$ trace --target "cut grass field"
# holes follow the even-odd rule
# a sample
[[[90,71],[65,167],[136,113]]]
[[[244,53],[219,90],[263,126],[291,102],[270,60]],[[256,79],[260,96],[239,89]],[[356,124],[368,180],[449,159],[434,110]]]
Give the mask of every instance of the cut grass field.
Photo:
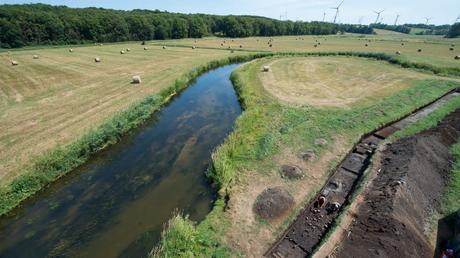
[[[160,44],[205,47],[223,49],[232,49],[239,50],[241,45],[243,50],[280,51],[319,52],[347,51],[368,52],[378,52],[395,55],[396,51],[401,51],[401,55],[396,57],[403,61],[425,63],[431,64],[440,67],[460,67],[460,61],[453,58],[457,55],[460,55],[460,38],[452,39],[445,39],[441,37],[433,36],[417,36],[404,34],[396,35],[362,35],[344,34],[346,35],[324,36],[293,36],[273,37],[272,48],[267,43],[270,38],[262,37],[257,37],[238,39],[207,38],[196,40],[189,39],[166,41]],[[454,51],[450,51],[451,44],[456,45]],[[417,52],[419,48],[422,49],[422,53]],[[225,44],[221,45],[225,39]],[[368,44],[367,48],[364,44]]]
[[[263,254],[289,224],[294,214],[277,223],[270,223],[257,219],[253,211],[253,205],[259,194],[268,187],[281,186],[288,190],[295,199],[298,210],[322,186],[330,171],[362,135],[380,126],[403,116],[460,85],[458,82],[425,77],[423,73],[418,80],[407,80],[408,85],[390,92],[370,91],[374,93],[363,98],[364,104],[352,103],[346,108],[331,106],[319,106],[309,105],[307,100],[300,106],[281,101],[268,91],[261,77],[261,66],[274,61],[283,62],[286,58],[273,57],[254,61],[241,67],[233,76],[235,86],[240,95],[245,111],[237,121],[234,131],[213,155],[214,169],[209,172],[212,179],[222,188],[221,192],[228,200],[225,210],[221,200],[204,222],[196,226],[187,238],[206,239],[214,241],[219,245],[200,245],[191,250],[204,249],[206,254],[219,253],[227,249],[227,256],[235,255],[259,257]],[[296,165],[306,173],[303,179],[296,181],[283,179],[280,175],[279,167],[285,164]],[[175,249],[168,247],[175,238],[166,233],[157,256],[164,257],[172,257],[177,255]],[[315,150],[316,158],[311,162],[302,161],[300,154],[309,149]],[[315,144],[316,139],[327,139],[327,145]],[[295,57],[302,61],[316,60],[317,57],[303,58]],[[369,60],[354,60],[366,67]],[[336,57],[322,57],[325,62],[336,60]],[[176,232],[173,225],[167,232]],[[401,70],[410,77],[411,71]],[[289,69],[279,71],[288,73]],[[283,78],[291,77],[283,74]],[[309,96],[309,100],[315,100]]]
[[[404,89],[411,85],[414,81],[428,78],[428,76],[412,71],[408,71],[380,61],[349,57],[316,57],[310,58],[292,57],[294,58],[273,59],[266,63],[271,68],[270,72],[260,73],[260,78],[266,90],[279,99],[289,103],[303,105],[346,107],[358,103],[363,105],[370,101],[374,101],[379,98]]]
[[[159,92],[169,86],[182,75],[198,66],[229,55],[229,51],[191,49],[185,48],[169,48],[165,50],[160,47],[152,46],[146,52],[140,44],[117,44],[110,45],[74,48],[74,52],[70,53],[67,48],[45,49],[18,51],[0,53],[0,184],[4,185],[20,174],[31,161],[56,147],[68,144],[134,103]],[[143,83],[139,85],[130,84],[133,75],[140,75]],[[12,66],[9,62],[10,57],[19,62],[19,66]],[[121,56],[120,50],[129,48],[132,50]],[[94,63],[94,57],[100,57],[102,62]],[[34,54],[39,55],[40,59],[33,59]]]

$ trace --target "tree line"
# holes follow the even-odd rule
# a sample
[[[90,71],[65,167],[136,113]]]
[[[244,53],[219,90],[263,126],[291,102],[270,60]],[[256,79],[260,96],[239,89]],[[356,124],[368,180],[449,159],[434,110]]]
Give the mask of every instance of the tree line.
[[[63,6],[54,6],[42,4],[28,4],[24,5],[0,5],[0,48],[13,48],[34,45],[69,44],[79,44],[93,42],[115,42],[132,40],[136,41],[190,38],[200,38],[204,36],[211,35],[231,37],[267,36],[290,35],[326,35],[341,32],[372,33],[372,29],[367,26],[349,25],[342,25],[320,22],[282,21],[262,17],[250,16],[225,16],[198,14],[184,14],[145,10],[124,11],[98,8],[86,8],[80,9]]]

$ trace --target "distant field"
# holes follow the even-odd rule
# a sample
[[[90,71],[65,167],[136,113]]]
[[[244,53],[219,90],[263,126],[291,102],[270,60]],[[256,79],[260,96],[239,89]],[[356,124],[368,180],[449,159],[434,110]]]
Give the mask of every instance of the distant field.
[[[460,55],[460,39],[446,39],[434,36],[416,36],[403,34],[397,35],[367,35],[363,36],[347,34],[346,35],[328,36],[295,36],[275,37],[270,49],[268,42],[269,38],[250,38],[236,39],[208,38],[196,40],[190,39],[165,41],[164,44],[192,46],[227,49],[229,47],[233,49],[241,49],[252,50],[275,51],[306,51],[311,52],[344,51],[379,52],[393,54],[397,51],[401,51],[400,59],[416,62],[421,62],[443,67],[460,67],[460,60],[454,60],[455,55]],[[455,52],[449,50],[451,44],[456,44]],[[422,49],[421,53],[416,52],[418,49]],[[320,43],[316,48],[313,45]],[[368,47],[364,46],[367,42]],[[221,45],[225,39],[223,46]],[[404,42],[404,46],[400,45]]]
[[[291,103],[304,105],[346,107],[356,103],[365,104],[364,102],[373,101],[408,87],[416,81],[429,77],[413,71],[404,70],[388,64],[373,60],[359,58],[337,57],[313,57],[311,58],[289,58],[269,60],[263,65],[270,65],[271,72],[260,73],[259,77],[267,91],[281,100]]]
[[[460,67],[460,61],[454,60],[454,56],[460,54],[460,39],[444,39],[437,37],[423,37],[407,35],[368,35],[364,36],[347,34],[331,36],[304,36],[274,37],[272,48],[267,44],[268,38],[259,37],[238,39],[207,38],[160,41],[149,42],[149,50],[145,52],[139,43],[124,43],[75,47],[73,53],[68,52],[68,47],[47,47],[10,51],[0,50],[0,186],[20,174],[24,167],[41,155],[57,146],[65,145],[72,142],[116,113],[125,109],[131,104],[168,86],[182,74],[201,64],[232,55],[228,48],[249,51],[275,51],[304,52],[337,51],[381,52],[393,54],[398,50],[402,52],[401,59],[444,67]],[[332,63],[343,76],[358,77],[346,83],[370,83],[372,77],[368,78],[364,75],[367,71],[379,72],[380,67],[387,77],[394,79],[401,74],[383,63],[381,67],[368,60],[369,67],[357,66],[352,62],[342,66],[337,63],[338,59]],[[382,92],[403,88],[412,77],[403,76],[395,81],[402,83],[385,88]],[[323,80],[333,84],[334,79],[328,77],[326,67],[322,75],[315,75],[317,81]],[[143,81],[141,85],[130,85],[132,75],[140,75]],[[316,58],[311,65],[321,66],[320,58]],[[131,52],[121,55],[120,50],[130,48]],[[449,51],[450,44],[457,44],[455,51]],[[94,63],[94,57],[101,57],[102,63]],[[162,49],[163,45],[185,46]],[[19,66],[11,66],[11,59],[19,62]],[[346,96],[341,96],[343,105],[347,105]],[[303,83],[313,78],[300,77],[296,80],[306,79]],[[351,90],[347,93],[356,95],[358,91]],[[418,48],[424,49],[422,53],[416,53]],[[33,59],[32,55],[38,55],[41,59]],[[296,75],[305,75],[299,69]],[[281,64],[286,70],[289,64]],[[328,102],[336,102],[336,98]],[[199,47],[193,50],[192,46]],[[318,95],[318,99],[324,96]]]
[[[404,33],[388,30],[382,29],[381,29],[374,29],[375,33],[378,35],[404,35]]]
[[[38,156],[57,146],[69,143],[131,104],[170,85],[174,80],[194,67],[228,55],[229,51],[190,49],[192,48],[169,48],[165,50],[157,46],[150,46],[148,51],[144,51],[140,44],[117,44],[110,45],[74,48],[74,53],[69,53],[67,48],[54,48],[19,51],[12,51],[10,56],[7,52],[0,53],[0,180],[2,185],[18,175],[24,167]],[[143,83],[139,85],[130,84],[133,75],[140,75]],[[18,60],[19,66],[11,66],[10,59]],[[120,50],[130,48],[131,52],[121,55]],[[101,57],[102,63],[94,63],[94,57]],[[33,59],[34,54],[39,55],[40,59]]]

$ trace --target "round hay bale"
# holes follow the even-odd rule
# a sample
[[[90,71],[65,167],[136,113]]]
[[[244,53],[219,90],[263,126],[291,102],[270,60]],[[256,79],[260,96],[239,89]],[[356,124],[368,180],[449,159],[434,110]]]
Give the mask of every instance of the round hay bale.
[[[192,49],[196,49],[196,46],[192,46]]]
[[[68,50],[70,51],[68,52],[71,52],[72,54],[73,50],[72,48]]]
[[[164,49],[166,49],[166,46],[161,47]]]
[[[126,52],[130,52],[130,48],[126,48]]]
[[[103,46],[102,42],[101,44],[100,42],[99,46]]]
[[[146,47],[144,47],[144,50],[148,50],[148,48]]]
[[[241,46],[240,44],[239,48],[243,48],[242,44]]]
[[[422,49],[418,49],[419,54],[421,51],[422,53]]]
[[[11,62],[12,66],[16,66],[20,64],[16,61],[14,60],[13,60]]]
[[[132,84],[140,84],[141,82],[141,77],[138,75],[134,76],[132,78]]]
[[[95,57],[94,60],[96,63],[102,62],[101,61],[100,57]]]
[[[450,51],[454,51],[454,48],[452,47],[449,48]]]
[[[321,42],[318,42],[318,45],[321,45]]]
[[[451,44],[451,47],[455,47],[455,44]]]
[[[37,55],[33,55],[33,59],[39,59],[39,56]]]
[[[460,56],[458,55],[453,58],[456,60],[460,60]]]
[[[271,221],[275,221],[279,219],[288,214],[290,210],[294,207],[295,203],[294,199],[287,190],[281,187],[275,187],[273,188],[269,188],[263,191],[258,197],[255,203],[254,202],[253,210],[256,215],[265,220]]]
[[[228,46],[228,49],[231,49],[231,46]]]
[[[316,48],[319,46],[316,44],[313,46]]]
[[[366,42],[365,47],[368,47],[368,44]]]
[[[267,66],[263,66],[263,72],[269,72],[270,71],[270,67],[266,65]]]
[[[126,51],[122,50],[121,49],[120,54],[125,54],[125,52]]]
[[[268,46],[271,48],[274,46],[271,44]]]
[[[326,143],[328,143],[326,139],[322,138],[319,138],[315,140],[315,145],[317,145],[324,146],[328,144]]]
[[[401,46],[404,46],[406,44],[402,43],[401,42]]]
[[[316,156],[313,150],[309,149],[310,150],[307,150],[301,153],[301,157],[303,160],[309,162],[307,161],[312,161]]]
[[[221,44],[222,48],[224,45],[222,42]]]
[[[396,51],[395,54],[397,55],[401,55],[401,52],[400,51]]]
[[[282,177],[284,178],[293,179],[300,179],[304,177],[304,173],[303,172],[299,167],[290,165],[282,165],[280,168],[280,172]]]

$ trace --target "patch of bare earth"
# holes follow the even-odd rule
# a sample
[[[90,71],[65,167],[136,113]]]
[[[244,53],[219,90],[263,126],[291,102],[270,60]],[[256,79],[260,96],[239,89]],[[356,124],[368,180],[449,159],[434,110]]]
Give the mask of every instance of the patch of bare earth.
[[[430,231],[432,222],[430,218],[440,211],[441,198],[448,181],[451,168],[452,158],[449,153],[450,146],[456,142],[460,136],[460,109],[447,116],[447,117],[436,127],[413,136],[401,139],[386,147],[382,154],[380,169],[365,193],[363,200],[356,212],[356,218],[351,227],[349,236],[343,239],[333,257],[433,257],[435,248],[430,238],[432,234]]]
[[[286,148],[278,155],[273,159],[276,166],[270,171],[240,171],[245,176],[240,176],[239,180],[231,190],[228,204],[228,208],[224,215],[231,222],[225,237],[225,243],[231,247],[236,253],[240,253],[245,257],[261,257],[277,239],[282,231],[287,227],[294,212],[288,214],[282,218],[269,222],[258,219],[254,211],[253,206],[259,197],[266,189],[279,187],[287,190],[294,199],[296,209],[303,207],[303,203],[311,197],[324,183],[327,178],[331,162],[345,156],[349,147],[347,141],[341,137],[337,137],[329,146],[326,151],[312,161],[305,161],[302,157],[301,153],[296,153],[289,148]],[[280,171],[280,167],[287,164],[294,165],[303,171],[305,177],[295,180],[282,178]]]

